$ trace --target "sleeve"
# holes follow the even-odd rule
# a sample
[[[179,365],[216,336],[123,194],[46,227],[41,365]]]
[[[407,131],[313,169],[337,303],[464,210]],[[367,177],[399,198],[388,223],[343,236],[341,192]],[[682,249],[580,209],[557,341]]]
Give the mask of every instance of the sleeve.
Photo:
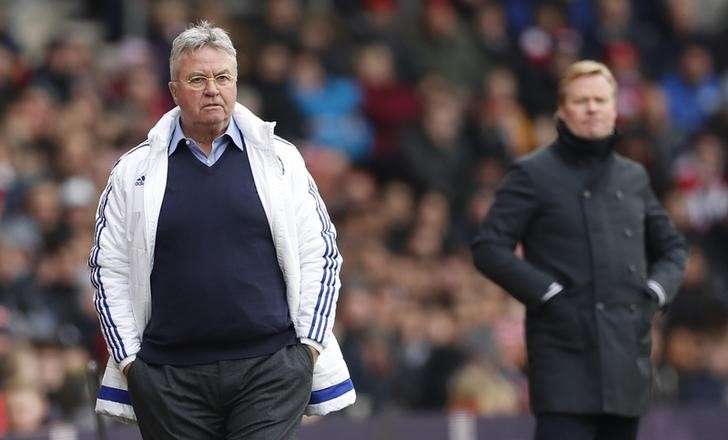
[[[119,177],[119,168],[118,164],[111,173],[106,187],[101,196],[96,215],[93,246],[89,257],[90,279],[95,290],[94,305],[99,319],[101,330],[110,354],[121,369],[133,360],[140,347],[140,340],[133,317],[129,287],[129,264],[125,228],[124,192]]]
[[[518,300],[529,306],[538,306],[559,282],[555,278],[515,255],[513,250],[525,234],[528,225],[535,214],[539,204],[534,184],[526,172],[520,166],[516,165],[510,169],[496,195],[495,199],[472,244],[472,250],[475,265],[483,274],[502,287]]]
[[[299,245],[298,249],[301,273],[300,300],[296,328],[296,332],[303,343],[313,346],[320,352],[326,347],[328,341],[326,336],[331,332],[335,318],[337,301],[341,284],[340,277],[342,258],[337,247],[337,233],[314,181],[307,169],[301,156],[297,154],[296,166],[294,170],[294,198],[296,205],[295,213]]]
[[[645,221],[645,235],[648,264],[648,288],[655,292],[661,306],[672,301],[680,287],[687,258],[687,250],[684,238],[675,228],[667,213],[657,199],[648,182],[645,191],[645,204],[646,208]]]

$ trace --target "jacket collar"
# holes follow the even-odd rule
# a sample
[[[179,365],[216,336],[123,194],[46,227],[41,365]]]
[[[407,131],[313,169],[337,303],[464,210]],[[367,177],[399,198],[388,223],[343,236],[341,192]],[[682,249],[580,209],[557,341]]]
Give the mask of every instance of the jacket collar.
[[[236,124],[241,131],[246,142],[246,146],[267,150],[272,148],[272,140],[275,123],[263,121],[243,105],[236,102],[232,117],[235,119]],[[178,118],[180,114],[180,107],[175,107],[160,118],[153,128],[149,131],[148,136],[152,149],[167,149]]]
[[[563,157],[569,160],[579,162],[599,162],[608,158],[613,152],[613,148],[618,139],[618,134],[616,130],[610,135],[602,139],[592,140],[579,137],[572,132],[562,120],[558,120],[557,126],[558,138],[555,147],[558,153]]]
[[[243,139],[235,121],[235,118],[231,118],[226,130],[220,137],[213,141],[213,146],[219,139],[224,139],[223,143],[226,145],[229,139],[236,147],[242,151],[245,151]],[[191,139],[186,137],[181,125],[180,118],[177,118],[176,120],[168,147],[168,155],[170,156],[177,150],[179,142],[183,140],[183,139],[189,142]]]

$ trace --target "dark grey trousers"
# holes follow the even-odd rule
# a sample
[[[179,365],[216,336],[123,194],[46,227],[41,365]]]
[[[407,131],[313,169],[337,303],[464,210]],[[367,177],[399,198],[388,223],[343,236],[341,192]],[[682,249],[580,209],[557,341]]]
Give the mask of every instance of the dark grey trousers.
[[[607,414],[576,414],[554,413],[536,414],[537,424],[534,440],[637,440],[640,419],[636,417],[626,417]]]
[[[295,439],[300,425],[302,415],[310,397],[313,367],[311,356],[305,345],[299,344],[285,347],[273,354],[254,358],[219,362],[203,365],[179,367],[164,365],[148,365],[140,359],[135,360],[128,372],[129,391],[142,436],[145,440],[186,439],[202,440],[231,439]]]

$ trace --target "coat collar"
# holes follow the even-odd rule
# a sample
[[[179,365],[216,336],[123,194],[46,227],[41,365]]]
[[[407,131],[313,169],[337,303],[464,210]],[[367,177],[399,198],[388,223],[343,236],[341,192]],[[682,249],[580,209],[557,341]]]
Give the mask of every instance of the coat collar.
[[[242,133],[247,145],[248,146],[260,149],[272,149],[272,144],[273,130],[275,126],[275,122],[268,122],[264,121],[254,114],[248,108],[236,102],[232,117]],[[175,107],[165,114],[160,119],[148,133],[148,137],[153,150],[160,149],[166,149],[168,146],[175,127],[176,121],[180,114],[180,107]]]
[[[557,126],[558,138],[555,144],[555,148],[558,153],[567,160],[580,163],[603,162],[613,155],[613,149],[618,139],[618,134],[616,130],[610,135],[605,138],[596,140],[585,139],[577,136],[570,130],[562,120],[558,120]]]

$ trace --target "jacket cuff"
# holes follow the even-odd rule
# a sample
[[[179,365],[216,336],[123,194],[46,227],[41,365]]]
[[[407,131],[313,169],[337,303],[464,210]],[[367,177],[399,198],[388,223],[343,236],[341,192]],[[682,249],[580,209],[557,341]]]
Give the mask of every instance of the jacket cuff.
[[[308,345],[314,348],[319,354],[320,355],[323,351],[323,346],[319,343],[311,339],[307,338],[300,338],[300,342],[303,344]]]
[[[563,291],[563,286],[557,282],[553,282],[549,287],[546,293],[542,296],[541,301],[543,303],[545,303],[555,296]]]
[[[657,299],[658,303],[660,307],[664,306],[666,302],[666,296],[665,292],[663,288],[657,281],[653,280],[648,280],[647,285],[650,290],[654,295]]]
[[[118,365],[119,369],[122,373],[123,375],[124,368],[131,363],[136,359],[136,354],[133,354],[123,359]]]

